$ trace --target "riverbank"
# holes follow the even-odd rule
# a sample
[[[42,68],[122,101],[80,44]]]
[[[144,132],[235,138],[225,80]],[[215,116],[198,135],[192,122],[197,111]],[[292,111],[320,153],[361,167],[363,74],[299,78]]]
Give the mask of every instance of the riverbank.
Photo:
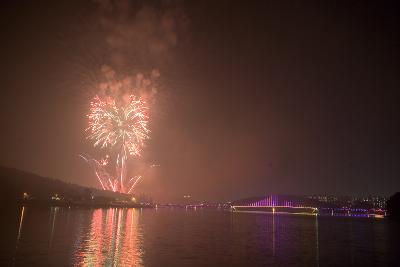
[[[121,201],[99,202],[93,201],[87,200],[89,201],[73,200],[45,200],[35,199],[33,200],[19,200],[16,204],[20,206],[49,207],[61,207],[80,208],[84,207],[85,208],[154,208],[155,206],[150,203],[137,203],[129,201]]]

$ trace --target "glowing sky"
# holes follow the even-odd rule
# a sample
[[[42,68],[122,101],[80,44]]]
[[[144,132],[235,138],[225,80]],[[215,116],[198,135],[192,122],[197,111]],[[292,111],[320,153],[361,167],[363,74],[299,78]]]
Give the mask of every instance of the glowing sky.
[[[83,185],[98,186],[92,172],[78,156],[83,151],[97,156],[98,151],[85,138],[86,117],[98,75],[103,65],[112,66],[118,74],[150,73],[152,69],[159,69],[161,76],[150,125],[152,135],[142,155],[146,163],[158,163],[160,167],[150,172],[138,188],[160,199],[172,199],[188,193],[199,199],[224,200],[267,193],[308,194],[391,194],[400,188],[398,106],[399,10],[388,2],[363,3],[363,1],[344,4],[323,2],[289,3],[254,1],[245,4],[241,1],[194,1],[172,3],[152,1],[122,2],[116,4],[112,1],[10,1],[2,3],[1,25],[4,39],[1,43],[2,56],[0,113],[2,125],[0,133],[1,147],[0,164]],[[142,168],[143,163],[131,162],[130,168]]]

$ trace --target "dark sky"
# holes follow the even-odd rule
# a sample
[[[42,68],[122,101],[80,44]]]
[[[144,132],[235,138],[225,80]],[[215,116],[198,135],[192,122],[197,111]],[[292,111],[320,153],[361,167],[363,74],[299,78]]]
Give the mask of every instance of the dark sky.
[[[0,110],[2,125],[0,133],[1,147],[0,164],[83,185],[98,186],[94,175],[77,154],[88,153],[100,158],[103,152],[93,148],[85,133],[90,99],[95,95],[89,84],[94,83],[102,65],[109,65],[119,73],[147,72],[154,67],[160,70],[159,92],[155,97],[154,114],[150,122],[152,133],[140,163],[132,159],[130,173],[144,164],[156,163],[161,166],[149,171],[138,189],[162,201],[191,193],[196,199],[225,200],[268,193],[360,195],[375,194],[388,195],[400,190],[399,117],[399,8],[393,2],[377,1],[195,1],[180,2],[159,1],[86,1],[11,1],[1,3],[2,36],[1,49],[1,95]]]

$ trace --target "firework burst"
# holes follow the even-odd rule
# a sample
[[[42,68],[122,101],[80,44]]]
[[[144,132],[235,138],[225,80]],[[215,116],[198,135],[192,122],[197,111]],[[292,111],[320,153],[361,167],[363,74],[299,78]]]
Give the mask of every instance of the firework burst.
[[[95,147],[117,151],[116,164],[116,177],[112,177],[105,169],[108,163],[108,158],[99,161],[82,157],[87,161],[94,171],[103,189],[108,190],[117,191],[123,193],[131,193],[134,188],[141,178],[141,176],[137,176],[127,179],[127,162],[128,156],[139,157],[143,148],[145,140],[149,138],[147,107],[145,101],[138,97],[131,95],[126,100],[118,102],[113,98],[108,96],[103,100],[97,95],[91,103],[90,112],[88,115],[89,123],[89,127],[85,130],[89,133],[87,138],[93,141]]]
[[[149,138],[149,131],[147,127],[148,122],[147,109],[146,103],[140,98],[131,95],[129,98],[128,104],[120,106],[116,104],[116,100],[108,96],[106,100],[102,100],[97,95],[91,103],[90,114],[88,115],[89,121],[89,128],[86,129],[90,132],[88,138],[94,141],[94,146],[100,146],[101,148],[114,147],[118,146],[123,149],[125,155],[128,153],[134,156],[139,156],[145,140]]]

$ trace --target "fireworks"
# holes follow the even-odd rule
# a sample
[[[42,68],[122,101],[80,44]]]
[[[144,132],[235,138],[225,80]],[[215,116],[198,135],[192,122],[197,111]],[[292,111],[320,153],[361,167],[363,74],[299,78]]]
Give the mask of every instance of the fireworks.
[[[118,191],[122,193],[126,193],[130,194],[142,177],[141,175],[134,176],[125,182],[124,186],[120,187],[119,180],[111,176],[106,170],[103,161],[97,161],[97,160],[80,155],[80,157],[84,159],[90,166],[94,171],[101,185],[103,190]]]
[[[125,158],[127,153],[134,156],[139,156],[145,140],[149,138],[148,134],[149,132],[147,127],[148,121],[148,117],[146,114],[147,108],[144,101],[132,95],[129,98],[128,104],[120,106],[116,104],[116,100],[109,97],[104,101],[97,95],[91,103],[90,115],[88,115],[89,121],[89,128],[86,130],[90,131],[89,139],[94,140],[94,145],[102,148],[120,146]]]
[[[90,113],[88,115],[89,127],[85,130],[89,132],[88,139],[92,140],[95,146],[112,151],[116,151],[116,177],[111,176],[106,170],[110,158],[108,154],[106,158],[99,161],[82,156],[81,157],[87,161],[94,171],[103,189],[108,190],[116,191],[129,194],[140,180],[142,176],[138,175],[128,179],[127,176],[127,160],[129,156],[139,157],[144,146],[145,139],[149,139],[148,119],[146,103],[141,98],[130,95],[126,101],[119,101],[109,96],[104,99],[96,96],[91,103]]]

